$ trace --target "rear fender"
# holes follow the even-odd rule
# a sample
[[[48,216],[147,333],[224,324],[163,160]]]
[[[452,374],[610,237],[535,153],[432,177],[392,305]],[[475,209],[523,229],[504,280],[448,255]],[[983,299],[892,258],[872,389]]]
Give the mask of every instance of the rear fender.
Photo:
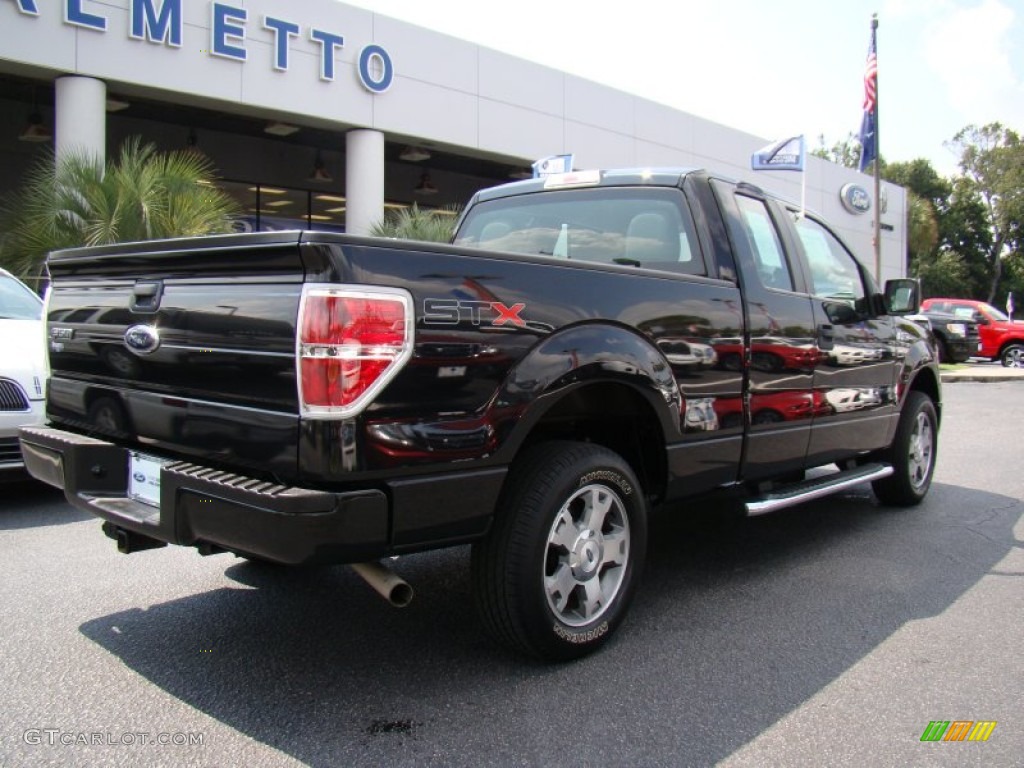
[[[491,410],[499,431],[507,434],[500,451],[503,455],[514,454],[538,422],[565,396],[582,387],[595,384],[618,384],[627,386],[639,393],[652,406],[667,442],[680,439],[680,414],[682,398],[677,383],[665,358],[649,339],[626,327],[603,323],[590,323],[564,329],[546,338],[529,352],[510,372],[491,403]],[[509,430],[500,429],[501,413],[515,414]]]

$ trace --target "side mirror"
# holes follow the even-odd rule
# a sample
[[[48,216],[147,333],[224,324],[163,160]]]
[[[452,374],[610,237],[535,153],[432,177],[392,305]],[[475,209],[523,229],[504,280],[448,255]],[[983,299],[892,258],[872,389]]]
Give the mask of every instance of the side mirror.
[[[908,278],[886,280],[883,298],[883,305],[885,313],[889,315],[901,315],[916,314],[920,307],[920,285],[917,280]]]

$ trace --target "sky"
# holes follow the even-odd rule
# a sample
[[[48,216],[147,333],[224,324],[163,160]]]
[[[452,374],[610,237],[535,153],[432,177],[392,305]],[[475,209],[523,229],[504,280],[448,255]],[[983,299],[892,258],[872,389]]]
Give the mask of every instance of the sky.
[[[619,0],[615,3],[578,0],[346,0],[345,2],[592,80],[770,140],[804,133],[809,150],[817,147],[823,134],[827,147],[859,131],[862,116],[863,80],[872,13],[878,14],[880,152],[888,162],[927,158],[939,173],[948,176],[957,172],[957,155],[946,145],[962,127],[997,122],[1024,133],[1024,0],[743,0]]]

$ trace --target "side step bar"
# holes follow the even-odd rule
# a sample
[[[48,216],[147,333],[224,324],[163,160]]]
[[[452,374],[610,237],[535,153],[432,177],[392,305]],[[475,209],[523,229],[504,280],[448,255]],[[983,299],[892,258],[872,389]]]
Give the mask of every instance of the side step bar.
[[[813,478],[745,502],[747,516],[755,516],[768,513],[832,494],[863,483],[887,477],[893,474],[894,470],[891,465],[879,463],[870,463],[851,469]]]

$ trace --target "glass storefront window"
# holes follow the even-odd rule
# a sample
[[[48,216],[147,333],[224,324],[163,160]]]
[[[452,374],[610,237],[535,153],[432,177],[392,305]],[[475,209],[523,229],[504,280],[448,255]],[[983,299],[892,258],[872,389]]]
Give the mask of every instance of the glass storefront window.
[[[275,231],[308,228],[308,192],[266,185],[254,186],[259,200],[259,209],[258,231]]]
[[[309,217],[310,221],[309,229],[317,229],[342,232],[345,228],[346,197],[337,194],[313,192],[311,196]]]
[[[238,202],[241,214],[236,223],[236,230],[241,232],[274,231],[297,229],[307,229],[345,232],[347,200],[345,196],[332,192],[322,192],[243,182],[221,180],[217,185]],[[389,201],[384,204],[385,216],[410,207],[403,203]],[[437,214],[456,216],[456,211],[419,205],[420,210],[435,210]]]
[[[237,200],[242,211],[236,225],[237,231],[277,231],[291,229],[319,229],[343,232],[345,227],[345,198],[337,194],[234,181],[220,181],[218,186]]]

